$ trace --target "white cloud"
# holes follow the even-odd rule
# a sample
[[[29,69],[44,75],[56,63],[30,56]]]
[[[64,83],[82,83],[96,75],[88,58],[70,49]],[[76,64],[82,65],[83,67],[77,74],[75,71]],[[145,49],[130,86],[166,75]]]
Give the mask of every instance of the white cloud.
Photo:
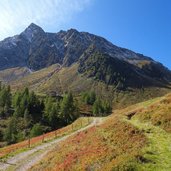
[[[51,27],[51,26],[57,28],[71,19],[73,15],[83,10],[90,4],[92,0],[0,0],[0,40],[6,37],[19,33],[32,22],[38,24],[38,25],[46,27],[46,26]]]

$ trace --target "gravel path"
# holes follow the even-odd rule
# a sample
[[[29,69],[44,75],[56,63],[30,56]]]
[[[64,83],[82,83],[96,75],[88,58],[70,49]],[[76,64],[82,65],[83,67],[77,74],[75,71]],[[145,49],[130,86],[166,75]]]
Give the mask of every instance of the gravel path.
[[[38,162],[51,150],[60,142],[63,141],[69,137],[87,129],[93,126],[101,123],[102,119],[100,118],[95,118],[91,124],[72,133],[68,135],[61,138],[57,139],[54,140],[35,147],[35,148],[29,150],[16,155],[10,158],[4,163],[0,162],[0,171],[12,170],[13,171],[25,171],[32,167],[34,165]]]

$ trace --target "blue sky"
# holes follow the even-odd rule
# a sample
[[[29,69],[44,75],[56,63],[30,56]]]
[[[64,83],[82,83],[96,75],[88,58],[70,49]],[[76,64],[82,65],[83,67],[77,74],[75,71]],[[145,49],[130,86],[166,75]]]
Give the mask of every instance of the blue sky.
[[[151,57],[156,60],[159,61],[171,69],[171,0],[0,0],[0,39],[19,33],[32,22],[33,22],[41,26],[45,31],[54,32],[61,30],[66,30],[70,28],[75,28],[81,31],[87,31],[104,37],[116,45],[127,48]]]

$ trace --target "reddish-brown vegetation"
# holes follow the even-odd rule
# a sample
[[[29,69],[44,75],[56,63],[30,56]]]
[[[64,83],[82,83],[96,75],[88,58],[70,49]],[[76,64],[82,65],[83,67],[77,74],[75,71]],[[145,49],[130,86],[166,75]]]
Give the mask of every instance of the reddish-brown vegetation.
[[[25,148],[32,147],[33,147],[43,142],[44,141],[52,140],[52,139],[61,137],[70,133],[81,128],[83,126],[85,126],[89,124],[88,122],[92,120],[93,119],[81,118],[79,119],[72,124],[74,125],[70,125],[66,127],[59,129],[55,131],[50,132],[37,137],[31,138],[29,143],[29,140],[22,141],[22,142],[10,145],[3,148],[0,148],[0,158],[1,158],[9,154],[18,150],[21,150]]]
[[[143,121],[150,121],[153,125],[158,126],[159,126],[168,132],[171,132],[171,96],[170,94],[166,96],[159,101],[150,105],[142,110],[141,110],[134,116],[137,117]]]
[[[31,169],[32,170],[74,170],[111,170],[120,166],[117,166],[125,163],[125,167],[127,167],[125,161],[133,160],[135,163],[139,160],[137,156],[141,156],[141,149],[145,144],[146,140],[143,134],[138,130],[128,123],[124,122],[113,116],[113,117],[104,122],[101,126],[93,127],[70,138],[60,144],[55,150],[51,151],[43,161],[39,164]]]

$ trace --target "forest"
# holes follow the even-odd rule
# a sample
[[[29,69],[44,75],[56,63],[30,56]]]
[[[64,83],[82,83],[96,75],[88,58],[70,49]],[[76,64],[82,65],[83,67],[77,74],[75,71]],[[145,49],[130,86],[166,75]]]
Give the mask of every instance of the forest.
[[[31,91],[27,88],[21,91],[12,92],[9,86],[5,86],[0,83],[0,142],[6,142],[6,144],[10,144],[18,142],[26,139],[30,137],[34,137],[50,131],[58,129],[72,123],[76,119],[81,116],[79,101],[80,101],[85,105],[90,105],[92,109],[92,114],[95,116],[101,116],[108,115],[112,109],[110,104],[108,101],[104,101],[96,96],[95,92],[85,92],[81,94],[81,99],[74,97],[72,93],[68,92],[63,95],[59,98],[60,97],[54,97],[46,95],[45,97],[38,96],[35,92]],[[6,124],[3,125],[1,124],[5,121]]]

